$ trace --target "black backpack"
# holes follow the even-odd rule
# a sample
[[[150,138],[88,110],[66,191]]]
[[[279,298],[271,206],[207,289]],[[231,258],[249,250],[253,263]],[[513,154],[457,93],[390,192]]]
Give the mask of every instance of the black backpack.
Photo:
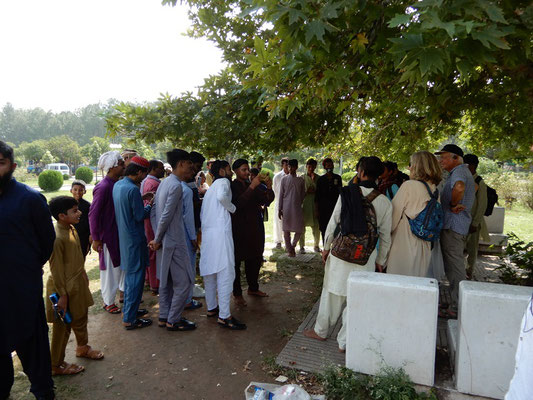
[[[498,195],[495,189],[487,185],[486,184],[487,190],[487,207],[484,213],[485,216],[490,216],[493,212],[493,210],[498,201]],[[479,184],[483,177],[479,176],[475,179],[476,184],[480,185]]]

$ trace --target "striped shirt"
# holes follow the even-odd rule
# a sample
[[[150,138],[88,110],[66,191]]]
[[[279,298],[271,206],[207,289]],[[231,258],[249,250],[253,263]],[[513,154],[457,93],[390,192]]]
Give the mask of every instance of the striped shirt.
[[[475,198],[475,183],[471,173],[466,164],[460,164],[452,170],[444,186],[441,197],[441,202],[444,214],[444,220],[443,229],[449,229],[459,234],[464,235],[468,234],[472,218],[471,212]],[[465,205],[466,209],[457,214],[451,212],[450,207],[452,196],[452,190],[456,182],[461,181],[465,184],[465,189],[463,197],[459,204]]]

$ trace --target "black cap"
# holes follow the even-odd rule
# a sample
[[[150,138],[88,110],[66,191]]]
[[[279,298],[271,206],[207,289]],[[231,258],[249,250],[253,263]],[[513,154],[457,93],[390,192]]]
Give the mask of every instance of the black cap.
[[[477,156],[473,154],[468,154],[463,157],[463,161],[467,164],[474,166],[478,166],[479,164],[479,160]]]
[[[462,157],[464,156],[463,150],[458,146],[454,144],[447,144],[439,151],[434,153],[435,155],[439,155],[443,153],[451,153],[459,156]]]

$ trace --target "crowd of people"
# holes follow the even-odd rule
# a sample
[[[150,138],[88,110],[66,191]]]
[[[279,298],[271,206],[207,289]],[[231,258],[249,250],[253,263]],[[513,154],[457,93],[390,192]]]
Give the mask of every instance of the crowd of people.
[[[440,278],[445,274],[451,285],[452,303],[439,309],[442,317],[456,317],[459,281],[466,279],[465,251],[471,275],[477,252],[477,241],[487,233],[482,216],[486,205],[486,185],[476,175],[477,156],[464,154],[458,146],[449,144],[435,154],[425,151],[415,153],[410,157],[409,176],[399,171],[396,163],[373,157],[362,157],[357,164],[357,173],[345,187],[341,177],[333,172],[334,164],[331,158],[323,159],[324,175],[316,175],[317,160],[307,159],[305,174],[298,176],[298,160],[282,158],[280,171],[272,177],[247,160],[208,160],[205,173],[202,168],[206,160],[201,154],[177,149],[168,152],[166,162],[141,158],[132,148],[123,152],[111,151],[100,156],[98,166],[106,175],[94,188],[92,204],[85,200],[86,184],[77,180],[72,183],[71,196],[60,196],[47,203],[42,195],[11,177],[16,167],[12,148],[0,141],[0,249],[9,268],[0,269],[4,292],[17,307],[8,309],[6,317],[0,321],[0,371],[3,376],[13,376],[11,352],[16,351],[31,382],[31,390],[38,399],[54,398],[51,375],[70,375],[82,371],[83,367],[65,362],[65,349],[72,328],[77,340],[76,356],[102,360],[104,354],[88,345],[87,310],[93,303],[83,262],[90,250],[98,252],[103,309],[110,314],[122,314],[122,325],[127,331],[149,326],[153,323],[141,305],[145,283],[154,296],[159,296],[158,326],[171,331],[190,331],[196,329],[196,323],[184,317],[182,312],[204,307],[195,297],[197,271],[203,279],[207,317],[216,318],[219,326],[232,330],[244,330],[247,325],[231,314],[231,297],[238,306],[247,306],[241,285],[241,263],[244,263],[248,296],[267,297],[258,285],[265,243],[264,221],[268,219],[268,206],[275,201],[273,220],[275,247],[281,249],[283,244],[288,257],[295,257],[298,244],[300,253],[305,253],[305,228],[310,226],[313,236],[313,251],[321,252],[325,265],[324,281],[316,325],[304,335],[324,341],[329,329],[343,313],[349,272],[357,269],[415,276]],[[336,237],[365,230],[376,229],[377,244],[363,265],[341,259],[331,251]],[[409,222],[422,212],[436,190],[445,216],[439,241],[425,241],[414,235]],[[46,315],[42,297],[42,267],[49,259],[51,273],[47,284]],[[346,344],[345,323],[338,335],[339,350],[344,351]],[[8,397],[12,382],[2,380],[0,398]],[[360,211],[372,207],[373,229]],[[50,350],[47,334],[47,319],[53,330]],[[59,296],[55,305],[47,299],[53,294]],[[51,216],[57,221],[54,229]],[[443,172],[449,176],[443,181]]]

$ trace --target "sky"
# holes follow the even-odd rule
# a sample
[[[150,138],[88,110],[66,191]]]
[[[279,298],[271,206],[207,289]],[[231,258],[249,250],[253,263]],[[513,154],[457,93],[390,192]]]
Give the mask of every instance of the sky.
[[[177,96],[186,91],[196,92],[196,88],[203,83],[203,79],[218,72],[223,68],[221,53],[213,43],[199,39],[193,39],[183,35],[190,26],[186,6],[162,6],[159,0],[0,0],[0,108],[9,102],[16,108],[31,108],[38,107],[55,112],[73,110],[98,102],[106,103],[111,97],[121,101],[155,101],[162,92]]]

